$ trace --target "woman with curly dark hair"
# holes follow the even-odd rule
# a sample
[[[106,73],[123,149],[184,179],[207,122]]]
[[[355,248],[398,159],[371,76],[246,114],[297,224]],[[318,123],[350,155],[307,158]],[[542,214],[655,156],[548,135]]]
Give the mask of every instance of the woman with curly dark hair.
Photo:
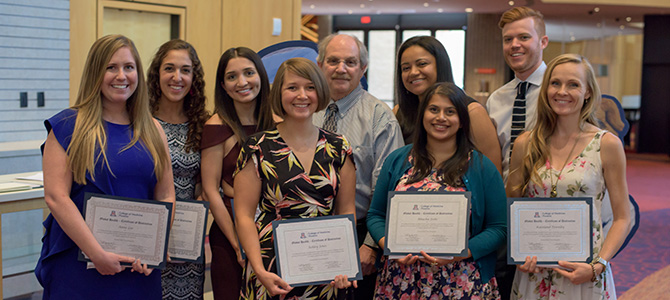
[[[199,198],[200,192],[199,180],[200,168],[200,143],[204,124],[209,116],[205,109],[204,74],[201,63],[193,46],[182,40],[176,39],[167,42],[159,48],[148,70],[148,85],[152,112],[165,131],[168,141],[173,170],[175,191],[177,200],[190,200]],[[181,262],[174,261],[167,264],[166,269],[162,273],[163,299],[190,299],[203,297],[205,265],[201,263]]]

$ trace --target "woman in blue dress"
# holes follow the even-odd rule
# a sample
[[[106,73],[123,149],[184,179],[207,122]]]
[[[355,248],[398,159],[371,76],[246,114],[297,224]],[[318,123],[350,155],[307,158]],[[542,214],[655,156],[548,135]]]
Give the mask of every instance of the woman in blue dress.
[[[79,92],[74,105],[45,121],[48,134],[43,151],[43,163],[45,200],[51,212],[44,223],[46,229],[41,253],[35,272],[44,290],[43,299],[161,299],[160,272],[154,272],[139,260],[103,250],[84,221],[82,213],[85,192],[175,203],[173,178],[165,135],[161,127],[151,116],[142,65],[137,51],[132,41],[122,35],[108,35],[96,41],[90,50],[85,65]],[[77,259],[79,249],[91,259],[94,268],[87,268],[87,264]],[[124,267],[120,263],[132,263],[132,267]]]
[[[165,43],[159,48],[148,69],[147,81],[152,112],[164,130],[168,141],[175,185],[176,200],[194,200],[200,198],[200,144],[204,124],[209,116],[205,109],[204,74],[202,65],[193,46],[187,42],[179,39],[175,39]],[[163,290],[163,299],[203,299],[205,271],[204,263],[187,262],[172,260],[161,273]]]
[[[506,197],[501,176],[492,162],[475,148],[470,139],[470,121],[467,106],[468,98],[463,91],[452,83],[438,83],[427,89],[425,101],[420,102],[415,126],[417,130],[412,145],[408,145],[393,152],[385,160],[379,176],[367,219],[367,224],[371,235],[383,249],[386,241],[385,234],[387,207],[387,196],[389,191],[471,191],[470,230],[467,256],[448,259],[434,257],[422,251],[420,256],[410,254],[400,259],[382,258],[382,267],[378,275],[375,299],[500,299],[494,272],[496,249],[505,242],[505,205]]]

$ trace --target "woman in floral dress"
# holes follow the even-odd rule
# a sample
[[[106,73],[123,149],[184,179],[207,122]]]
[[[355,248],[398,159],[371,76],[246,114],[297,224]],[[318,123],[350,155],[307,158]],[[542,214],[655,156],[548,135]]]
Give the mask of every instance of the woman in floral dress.
[[[471,191],[471,217],[468,256],[449,259],[436,258],[422,251],[420,256],[410,254],[401,259],[382,258],[382,268],[378,276],[375,299],[500,299],[494,274],[496,251],[505,241],[505,192],[501,176],[492,162],[475,149],[470,139],[470,122],[467,106],[467,97],[463,91],[452,83],[437,83],[428,90],[426,96],[427,101],[420,102],[419,113],[415,126],[418,130],[414,137],[414,145],[408,145],[393,152],[386,159],[379,176],[367,220],[370,235],[384,248],[388,191]]]
[[[325,108],[329,100],[328,85],[319,68],[312,62],[303,58],[292,58],[283,63],[278,70],[270,96],[273,111],[285,120],[274,129],[251,135],[241,150],[234,179],[236,225],[240,242],[247,256],[247,262],[244,269],[241,299],[336,299],[345,295],[346,290],[340,290],[352,285],[344,275],[339,275],[329,284],[293,288],[276,275],[275,252],[273,245],[272,221],[297,218],[309,218],[323,216],[355,213],[355,171],[348,142],[344,137],[323,130],[312,125],[312,114]],[[254,220],[257,206],[261,214]]]
[[[628,208],[628,193],[625,175],[625,157],[622,144],[616,136],[596,127],[594,112],[600,104],[601,96],[592,67],[585,58],[575,54],[564,54],[551,61],[545,73],[539,96],[537,121],[533,130],[523,134],[516,140],[512,155],[510,173],[507,189],[509,197],[593,197],[593,256],[591,264],[559,261],[561,268],[541,268],[536,265],[536,257],[527,257],[525,263],[517,268],[511,295],[511,299],[616,299],[612,273],[608,262],[618,250],[626,237],[630,223]],[[602,235],[601,216],[602,200],[607,189],[609,192],[614,219],[613,224],[605,239]]]

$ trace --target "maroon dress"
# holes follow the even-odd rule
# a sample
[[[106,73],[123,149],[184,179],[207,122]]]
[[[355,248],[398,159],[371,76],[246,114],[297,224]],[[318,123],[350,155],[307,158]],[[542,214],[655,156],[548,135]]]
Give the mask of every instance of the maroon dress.
[[[216,222],[213,222],[209,234],[209,242],[212,253],[211,268],[211,277],[213,294],[215,300],[228,299],[235,300],[239,299],[240,291],[242,284],[242,277],[243,271],[237,260],[236,252],[231,245]],[[201,145],[201,149],[204,149],[215,146],[219,146],[234,135],[232,129],[226,125],[205,125],[203,129]],[[222,180],[233,187],[233,180],[232,175],[235,170],[237,159],[241,148],[238,142],[224,158],[222,166]],[[228,195],[222,194],[223,201],[232,219],[233,213],[231,205],[232,195]],[[250,135],[256,132],[256,125],[243,126],[246,135]]]

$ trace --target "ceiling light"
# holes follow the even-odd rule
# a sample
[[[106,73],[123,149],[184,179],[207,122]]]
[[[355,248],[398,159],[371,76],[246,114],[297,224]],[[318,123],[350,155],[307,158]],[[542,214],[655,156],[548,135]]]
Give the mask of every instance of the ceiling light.
[[[468,13],[472,13],[473,12],[473,8],[465,8],[465,12]]]
[[[438,8],[437,11],[438,13],[442,13],[444,10],[442,8]]]
[[[360,4],[360,8],[365,8],[365,4]]]
[[[311,6],[310,4],[310,9],[314,9],[315,7],[315,6],[313,3]]]
[[[598,11],[599,13],[600,9],[599,7],[595,7],[593,11],[597,13]]]
[[[624,31],[625,27],[624,25],[620,25],[619,27],[622,31],[623,29]]]
[[[353,14],[353,12],[354,11],[350,10],[349,9],[348,14]]]
[[[632,18],[630,17],[626,17],[626,21],[629,22],[631,22]]]
[[[570,39],[571,41],[575,41],[577,39],[573,36],[571,36]]]
[[[429,3],[425,2],[423,5],[424,7],[428,7],[429,5]]]
[[[515,2],[513,1],[509,1],[508,4],[510,6],[514,6]]]

